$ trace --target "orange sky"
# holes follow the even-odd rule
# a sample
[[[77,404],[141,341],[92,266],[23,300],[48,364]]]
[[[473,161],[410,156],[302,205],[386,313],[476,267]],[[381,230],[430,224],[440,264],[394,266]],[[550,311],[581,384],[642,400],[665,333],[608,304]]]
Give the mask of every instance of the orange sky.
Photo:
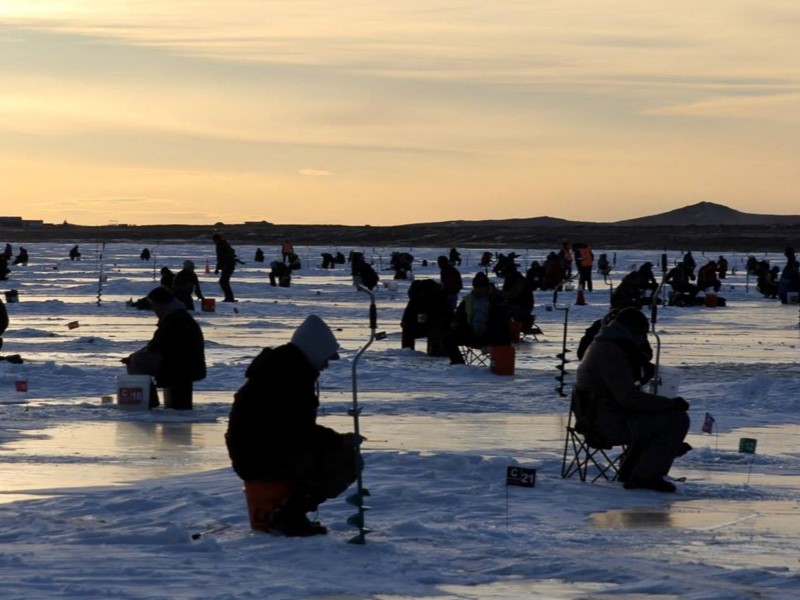
[[[223,11],[218,0],[40,0],[3,0],[0,6],[0,170],[5,215],[81,224],[242,222],[374,224],[541,216],[608,221],[657,213],[705,200],[756,213],[798,214],[800,89],[800,5],[794,0],[715,0],[676,7],[674,0],[621,0],[610,5],[592,0],[520,0],[474,3],[437,0],[395,2],[340,0],[226,0]]]

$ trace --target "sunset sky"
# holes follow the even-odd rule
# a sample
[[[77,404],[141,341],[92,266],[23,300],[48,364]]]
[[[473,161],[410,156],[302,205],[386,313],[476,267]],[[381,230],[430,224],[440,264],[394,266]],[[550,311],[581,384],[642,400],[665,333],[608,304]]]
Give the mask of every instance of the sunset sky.
[[[0,169],[3,215],[81,224],[236,223],[247,221],[386,225],[430,221],[547,216],[578,220],[611,221],[662,212],[701,201],[717,202],[745,212],[800,215],[800,3],[796,0],[610,0],[396,0],[0,0]]]

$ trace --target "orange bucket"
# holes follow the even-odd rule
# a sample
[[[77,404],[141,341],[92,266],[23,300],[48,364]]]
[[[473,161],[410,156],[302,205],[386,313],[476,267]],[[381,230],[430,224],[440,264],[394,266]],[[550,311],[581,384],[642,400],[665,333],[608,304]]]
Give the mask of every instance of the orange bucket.
[[[490,346],[490,371],[499,375],[513,375],[515,366],[515,346],[510,345],[506,346]]]
[[[244,487],[250,524],[253,530],[264,531],[269,531],[268,517],[286,499],[293,489],[292,483],[288,481],[244,481]]]
[[[215,312],[215,306],[216,302],[214,298],[205,298],[201,300],[201,310],[204,312]]]

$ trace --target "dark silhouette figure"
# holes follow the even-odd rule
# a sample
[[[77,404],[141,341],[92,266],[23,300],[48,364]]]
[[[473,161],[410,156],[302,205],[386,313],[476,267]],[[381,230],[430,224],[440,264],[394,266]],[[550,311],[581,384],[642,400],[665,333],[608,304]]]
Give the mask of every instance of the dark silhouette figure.
[[[23,247],[20,247],[19,252],[17,256],[13,262],[14,265],[18,265],[27,266],[29,258],[27,250]]]
[[[235,270],[237,262],[243,264],[237,257],[235,252],[231,245],[220,234],[216,233],[211,237],[215,244],[216,254],[216,261],[215,274],[220,274],[219,283],[221,289],[224,295],[223,302],[236,302],[230,282],[231,277]]]
[[[408,290],[408,296],[409,300],[404,310],[401,322],[402,338],[401,342],[402,348],[415,349],[415,340],[421,338],[427,338],[427,355],[432,356],[445,356],[444,337],[449,331],[453,312],[450,308],[446,294],[439,283],[432,279],[420,279],[412,282]]]
[[[189,260],[185,260],[183,264],[183,269],[175,274],[172,286],[172,290],[175,296],[186,306],[187,310],[193,311],[195,307],[192,296],[194,294],[201,301],[205,298],[201,290],[198,277],[195,271],[195,265],[193,261]]]
[[[269,276],[270,285],[274,287],[276,286],[283,287],[290,287],[291,283],[291,268],[284,263],[279,261],[274,261],[270,263],[271,270],[268,276]]]
[[[71,261],[81,260],[81,253],[77,244],[70,249],[69,253],[69,257]]]
[[[165,407],[184,410],[192,408],[193,383],[206,377],[206,368],[202,330],[183,304],[166,288],[159,286],[151,291],[147,296],[153,310],[158,317],[158,324],[152,339],[141,349],[121,360],[127,367],[129,374],[144,374],[153,376],[158,387],[165,388]],[[155,395],[151,401],[151,406],[159,401]]]
[[[353,433],[341,434],[316,422],[319,403],[317,382],[321,371],[327,368],[329,361],[339,358],[337,341],[327,324],[315,315],[310,315],[293,334],[291,342],[274,348],[266,348],[254,359],[245,372],[246,381],[236,393],[230,413],[225,440],[234,471],[243,481],[286,483],[289,491],[283,502],[269,514],[267,520],[270,532],[287,536],[310,536],[327,533],[327,529],[316,521],[310,521],[305,513],[317,511],[320,504],[341,494],[355,479],[362,466],[356,464],[356,439]]]

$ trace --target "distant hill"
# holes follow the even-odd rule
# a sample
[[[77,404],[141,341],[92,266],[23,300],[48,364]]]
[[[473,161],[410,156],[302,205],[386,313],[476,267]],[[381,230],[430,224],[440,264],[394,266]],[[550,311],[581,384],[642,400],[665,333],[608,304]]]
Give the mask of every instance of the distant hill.
[[[743,226],[752,225],[795,225],[800,224],[800,216],[754,214],[741,212],[722,205],[710,202],[700,202],[695,204],[659,214],[614,222],[613,225],[632,226],[681,226],[694,225],[698,226],[731,225]]]
[[[431,223],[417,223],[403,226],[425,227],[436,226],[452,228],[498,227],[502,229],[520,227],[532,228],[539,227],[607,226],[657,227],[672,226],[719,226],[780,225],[784,226],[800,224],[800,215],[769,215],[746,213],[718,204],[704,201],[698,203],[655,215],[617,221],[600,223],[583,221],[573,221],[547,216],[525,218],[499,219],[472,221],[460,220]]]
[[[484,227],[488,225],[504,228],[523,227],[556,227],[571,226],[579,224],[592,224],[590,223],[572,221],[564,219],[546,216],[523,218],[499,219],[474,221],[464,220],[459,220],[440,222],[417,223],[410,225],[424,227],[435,226],[455,228],[464,227]]]
[[[564,242],[587,242],[594,248],[632,248],[647,249],[660,248],[758,252],[781,251],[787,246],[800,247],[800,216],[747,214],[711,202],[702,202],[660,214],[610,223],[579,222],[545,216],[530,218],[473,221],[450,221],[387,226],[306,225],[300,224],[278,225],[266,222],[204,225],[120,225],[92,226],[13,223],[0,223],[0,238],[3,242],[24,243],[49,241],[64,243],[66,247],[79,242],[136,241],[144,246],[168,241],[177,242],[210,243],[212,233],[221,232],[235,245],[278,247],[283,239],[291,239],[296,246],[311,245],[337,247],[343,249],[374,246],[406,248],[421,247],[522,248],[560,248]]]

